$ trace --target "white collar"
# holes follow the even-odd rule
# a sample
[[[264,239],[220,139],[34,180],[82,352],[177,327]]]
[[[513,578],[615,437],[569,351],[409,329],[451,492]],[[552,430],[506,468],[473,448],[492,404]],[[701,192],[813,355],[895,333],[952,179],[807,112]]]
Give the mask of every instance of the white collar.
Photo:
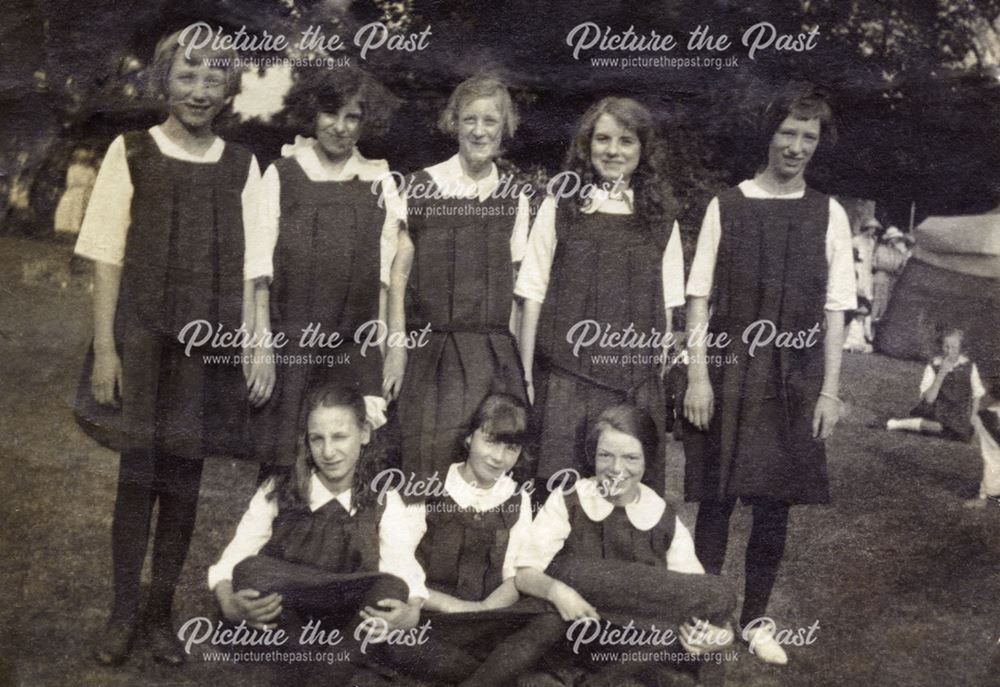
[[[612,197],[610,191],[602,187],[598,187],[585,205],[580,211],[585,214],[590,214],[601,211],[610,214],[632,214],[634,210],[634,192],[630,187],[615,197]]]
[[[506,474],[502,476],[488,489],[478,488],[468,483],[460,474],[459,467],[465,463],[454,463],[449,466],[444,485],[445,489],[458,506],[462,508],[471,508],[480,512],[494,509],[507,501],[516,492],[517,486],[516,482]]]
[[[796,199],[803,198],[805,193],[805,189],[794,191],[788,193],[780,194],[771,193],[758,184],[754,179],[748,179],[741,182],[738,187],[746,198],[759,199]]]
[[[639,484],[639,499],[625,506],[626,515],[633,526],[642,531],[647,531],[651,529],[660,521],[666,508],[666,502],[651,489],[643,484]],[[613,511],[616,506],[600,495],[600,491],[596,478],[590,477],[577,483],[576,490],[583,510],[590,519],[596,522],[600,522],[607,518]]]
[[[495,163],[491,163],[490,172],[486,177],[477,181],[470,178],[463,171],[459,155],[457,154],[443,162],[427,168],[426,171],[431,177],[444,198],[469,198],[476,197],[481,202],[486,200],[499,185],[499,173]]]
[[[149,132],[160,151],[165,156],[184,161],[206,164],[218,162],[221,158],[226,143],[217,135],[205,153],[199,156],[186,151],[164,133],[160,124],[150,128]]]
[[[355,179],[367,182],[376,181],[389,173],[388,163],[384,160],[370,160],[361,155],[357,147],[353,148],[351,155],[339,173],[333,174],[322,164],[315,148],[316,140],[308,137],[296,136],[294,143],[283,145],[281,151],[282,157],[294,157],[308,178],[312,181],[345,181]]]
[[[313,513],[324,506],[332,500],[336,499],[350,515],[354,515],[352,504],[351,489],[347,489],[335,496],[330,491],[323,483],[315,470],[310,478],[310,489],[309,508]]]

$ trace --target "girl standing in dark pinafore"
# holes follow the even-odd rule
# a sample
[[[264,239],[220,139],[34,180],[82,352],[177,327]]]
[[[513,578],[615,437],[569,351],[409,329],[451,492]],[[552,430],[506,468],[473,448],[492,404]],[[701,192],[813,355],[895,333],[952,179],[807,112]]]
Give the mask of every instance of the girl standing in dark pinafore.
[[[665,175],[664,154],[649,110],[629,98],[604,98],[584,114],[567,157],[566,167],[585,185],[578,198],[547,198],[539,210],[515,292],[525,300],[520,340],[523,365],[541,433],[539,445],[539,477],[545,479],[564,469],[578,469],[586,428],[606,406],[630,401],[648,409],[664,436],[666,408],[661,375],[669,342],[672,308],[684,305],[683,262],[675,205]],[[650,483],[658,493],[663,493],[663,457],[658,450],[649,456]],[[594,332],[620,334],[630,330],[639,341],[606,344],[593,339]],[[533,385],[532,370],[539,371],[538,383]]]
[[[511,327],[514,271],[523,253],[528,227],[528,199],[500,177],[495,162],[504,135],[513,135],[518,121],[509,93],[499,80],[476,76],[458,85],[440,119],[441,130],[458,137],[459,154],[410,177],[404,195],[408,202],[407,231],[400,234],[399,254],[413,261],[406,291],[405,328],[411,331],[431,329],[425,344],[410,351],[395,347],[388,351],[386,387],[394,394],[406,374],[399,397],[403,470],[423,480],[436,474],[441,480],[452,462],[461,435],[481,401],[491,392],[506,392],[524,399],[523,377]],[[396,304],[390,302],[390,330],[402,331],[402,298],[399,292]],[[405,280],[410,268],[404,261],[396,279]]]
[[[254,449],[259,460],[273,470],[288,470],[295,447],[297,422],[305,393],[312,386],[329,380],[356,388],[365,396],[374,428],[384,423],[386,403],[382,396],[382,353],[376,345],[363,350],[355,335],[382,324],[384,306],[383,285],[387,286],[400,215],[392,210],[398,200],[386,161],[364,159],[355,146],[361,137],[379,134],[388,117],[387,94],[370,78],[358,71],[321,70],[303,77],[287,98],[292,115],[311,124],[316,140],[301,139],[264,173],[260,229],[273,245],[273,283],[261,283],[256,290],[256,326],[261,336],[271,329],[287,338],[284,347],[258,352],[267,372],[265,385],[253,399],[267,402],[254,420]],[[336,347],[321,346],[318,338],[310,340],[309,328],[326,337],[338,334],[341,341]]]
[[[180,335],[189,321],[202,320],[231,334],[251,317],[253,268],[260,246],[255,233],[253,201],[258,193],[259,169],[250,151],[214,136],[211,123],[239,90],[239,77],[232,62],[236,53],[188,49],[176,33],[157,45],[152,70],[154,89],[165,98],[170,113],[164,123],[149,130],[130,132],[113,141],[102,164],[75,252],[95,261],[95,325],[90,392],[84,387],[78,414],[83,424],[122,451],[111,537],[115,596],[110,621],[94,656],[103,665],[117,665],[127,658],[138,625],[141,573],[146,553],[154,502],[160,506],[153,542],[152,586],[145,615],[154,659],[176,665],[184,660],[171,625],[172,598],[194,528],[203,458],[207,455],[244,453],[247,394],[236,348],[221,349],[199,344],[188,353]],[[230,357],[228,364],[209,362],[209,356]],[[120,417],[106,409],[120,404]]]
[[[526,483],[514,480],[507,472],[526,474],[531,471],[520,458],[526,441],[527,413],[522,401],[505,393],[487,396],[476,412],[464,441],[466,460],[450,465],[441,492],[429,497],[419,510],[415,527],[424,533],[416,554],[426,573],[429,596],[423,612],[433,628],[427,645],[415,648],[389,648],[395,664],[405,671],[433,684],[508,685],[533,664],[564,635],[563,623],[548,605],[533,599],[520,599],[514,583],[516,554],[527,544],[531,523],[531,503]]]

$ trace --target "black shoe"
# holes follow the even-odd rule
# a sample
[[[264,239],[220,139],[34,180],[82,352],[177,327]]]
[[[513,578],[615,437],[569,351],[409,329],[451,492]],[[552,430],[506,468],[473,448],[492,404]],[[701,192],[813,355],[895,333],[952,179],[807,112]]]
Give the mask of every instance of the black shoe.
[[[173,632],[172,626],[168,623],[158,623],[147,628],[149,645],[154,660],[159,663],[172,666],[179,666],[185,663],[186,658],[183,648]]]
[[[130,652],[135,635],[136,628],[134,622],[122,621],[109,621],[99,642],[93,653],[93,658],[102,666],[117,666],[123,664]]]

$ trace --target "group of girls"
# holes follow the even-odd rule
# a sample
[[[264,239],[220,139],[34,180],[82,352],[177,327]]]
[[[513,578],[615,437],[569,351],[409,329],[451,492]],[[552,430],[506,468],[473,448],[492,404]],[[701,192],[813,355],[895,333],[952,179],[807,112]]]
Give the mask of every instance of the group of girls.
[[[365,159],[355,146],[386,122],[388,93],[363,73],[321,72],[300,80],[289,95],[289,111],[309,121],[314,138],[298,139],[262,176],[252,153],[213,134],[212,123],[240,88],[230,53],[184,45],[175,33],[159,44],[151,72],[169,115],[162,124],[116,138],[101,167],[76,252],[95,261],[95,334],[87,371],[92,399],[98,406],[120,406],[116,438],[121,457],[112,536],[115,601],[95,656],[105,666],[125,661],[139,629],[140,579],[154,502],[159,502],[146,629],[154,659],[174,665],[186,660],[171,626],[172,597],[193,531],[203,458],[215,454],[250,456],[265,466],[257,493],[208,580],[227,620],[265,627],[319,617],[377,628],[380,661],[435,682],[506,685],[566,635],[566,623],[587,619],[679,629],[685,647],[703,652],[695,625],[725,628],[735,601],[722,577],[703,574],[689,534],[662,497],[665,405],[661,354],[603,363],[601,356],[623,351],[594,345],[581,352],[566,341],[569,328],[588,319],[622,330],[670,332],[671,309],[685,303],[679,232],[661,144],[650,111],[630,98],[604,98],[584,114],[565,163],[595,193],[544,201],[529,235],[529,199],[505,193],[495,160],[519,123],[508,89],[494,77],[474,77],[457,86],[441,116],[440,129],[458,141],[457,155],[408,177],[406,186],[426,191],[410,195],[393,185],[386,162]],[[397,492],[373,493],[372,480],[384,467],[399,467],[411,480],[441,479],[444,488],[422,501],[405,503]],[[247,349],[185,343],[180,333],[194,319],[252,332]],[[390,336],[425,329],[422,346],[362,350],[351,341],[360,325],[383,320]],[[526,484],[507,475],[515,468],[542,481],[571,467],[585,478],[554,488],[535,521]],[[343,337],[335,364],[297,341],[310,324]],[[419,653],[392,636],[417,627],[425,615],[433,628]],[[291,344],[279,352],[267,347],[268,336],[282,332]],[[213,363],[223,354],[242,365]]]

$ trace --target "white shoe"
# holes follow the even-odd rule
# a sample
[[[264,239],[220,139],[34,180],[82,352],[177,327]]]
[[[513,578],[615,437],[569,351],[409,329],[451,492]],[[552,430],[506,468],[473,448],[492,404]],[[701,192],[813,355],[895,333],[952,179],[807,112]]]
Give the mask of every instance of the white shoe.
[[[744,631],[741,635],[748,644],[750,652],[766,663],[776,665],[787,665],[789,656],[775,638],[776,627],[774,623],[770,621],[761,625]]]

